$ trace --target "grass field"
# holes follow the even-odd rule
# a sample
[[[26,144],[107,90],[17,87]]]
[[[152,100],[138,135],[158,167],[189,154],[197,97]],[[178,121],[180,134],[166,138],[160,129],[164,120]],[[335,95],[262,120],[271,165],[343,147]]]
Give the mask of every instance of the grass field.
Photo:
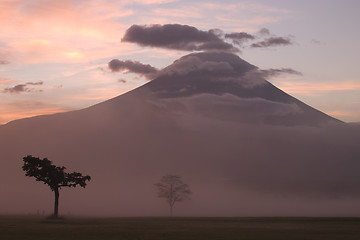
[[[224,240],[229,239],[264,240],[360,240],[360,218],[70,218],[53,220],[37,217],[0,216],[0,240],[23,239],[21,240],[34,239],[41,240],[74,239],[78,240],[85,239],[89,240],[94,239],[139,240],[160,240],[164,239],[185,240]]]

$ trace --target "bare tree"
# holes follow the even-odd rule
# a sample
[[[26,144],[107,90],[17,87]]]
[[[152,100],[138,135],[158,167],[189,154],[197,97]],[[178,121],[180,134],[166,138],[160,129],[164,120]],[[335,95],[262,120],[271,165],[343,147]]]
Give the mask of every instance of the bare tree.
[[[165,198],[170,207],[170,216],[174,215],[173,214],[173,207],[176,202],[181,202],[184,200],[190,199],[190,194],[192,193],[188,185],[183,182],[179,176],[169,175],[170,174],[163,176],[160,180],[160,182],[155,184],[155,185],[158,189],[158,197],[161,198]]]

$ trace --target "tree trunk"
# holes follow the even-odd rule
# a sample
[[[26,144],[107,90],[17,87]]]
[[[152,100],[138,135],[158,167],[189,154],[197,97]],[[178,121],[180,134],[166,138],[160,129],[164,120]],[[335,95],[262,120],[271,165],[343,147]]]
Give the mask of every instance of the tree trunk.
[[[174,216],[173,215],[173,205],[170,205],[170,217]]]
[[[55,200],[54,209],[54,213],[53,217],[56,218],[58,218],[58,213],[59,197],[59,189],[57,188],[54,190],[55,194]]]

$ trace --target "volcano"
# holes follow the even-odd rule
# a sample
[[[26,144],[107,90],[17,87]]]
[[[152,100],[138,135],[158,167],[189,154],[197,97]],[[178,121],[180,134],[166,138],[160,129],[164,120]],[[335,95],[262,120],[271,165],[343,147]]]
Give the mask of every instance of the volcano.
[[[280,90],[264,79],[258,71],[257,67],[250,64],[233,54],[220,52],[202,52],[204,53],[191,54],[181,58],[160,72],[159,77],[139,89],[135,90],[133,94],[137,91],[146,92],[150,93],[157,101],[175,104],[183,108],[187,105],[187,110],[191,109],[197,112],[197,114],[204,114],[213,118],[225,118],[230,121],[253,124],[296,125],[318,126],[323,124],[336,123],[341,122],[303,103]]]
[[[166,204],[156,197],[156,190],[153,184],[162,176],[169,173],[182,176],[194,193],[192,200],[182,203],[175,207],[175,215],[209,216],[320,215],[360,215],[360,176],[357,170],[360,166],[360,128],[337,120],[311,107],[280,90],[264,79],[257,67],[250,64],[233,54],[222,52],[202,52],[184,56],[159,72],[155,79],[140,87],[117,97],[82,110],[17,120],[0,127],[0,158],[2,163],[0,187],[2,193],[0,213],[18,213],[42,211],[51,212],[53,194],[46,186],[25,177],[21,169],[22,157],[29,155],[48,158],[55,163],[92,176],[92,180],[86,189],[61,190],[60,213],[67,214],[112,215],[116,216],[141,215],[149,216],[167,214]],[[303,207],[294,207],[295,203]]]

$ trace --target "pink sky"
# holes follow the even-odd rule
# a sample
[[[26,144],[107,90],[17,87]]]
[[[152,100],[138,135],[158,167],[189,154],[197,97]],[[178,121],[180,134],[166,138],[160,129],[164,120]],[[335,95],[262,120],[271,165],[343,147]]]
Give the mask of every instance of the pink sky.
[[[112,59],[132,60],[150,64],[161,69],[189,52],[142,47],[120,41],[127,29],[134,24],[157,24],[176,23],[190,25],[202,30],[207,30],[217,28],[227,32],[245,31],[252,34],[265,27],[277,35],[294,37],[295,43],[291,46],[268,49],[244,49],[240,56],[251,63],[263,69],[290,67],[301,72],[302,76],[285,76],[269,79],[273,84],[310,105],[341,120],[360,122],[360,72],[357,64],[360,51],[357,46],[360,36],[353,28],[355,23],[360,20],[355,10],[360,8],[358,1],[348,1],[346,6],[340,1],[331,1],[323,8],[323,1],[243,1],[180,1],[172,0],[105,1],[93,0],[89,1],[67,0],[61,1],[39,0],[6,0],[0,2],[0,84],[0,125],[15,119],[83,108],[119,95],[145,83],[145,79],[132,74],[111,73],[107,68],[107,63]],[[22,91],[9,91],[17,86]],[[333,18],[335,14],[342,17]]]

